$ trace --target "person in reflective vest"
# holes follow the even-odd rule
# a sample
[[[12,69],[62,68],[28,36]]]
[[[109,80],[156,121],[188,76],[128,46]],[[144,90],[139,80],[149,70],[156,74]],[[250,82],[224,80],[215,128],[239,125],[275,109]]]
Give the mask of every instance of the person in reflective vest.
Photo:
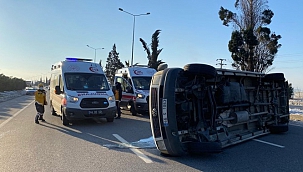
[[[44,89],[43,88],[43,84],[40,83],[38,86],[39,88],[35,93],[35,105],[37,113],[35,117],[35,123],[38,124],[39,124],[39,121],[37,120],[40,120],[44,122],[45,121],[43,117],[44,111],[45,111],[44,106],[45,105],[47,105],[46,97],[46,93]]]

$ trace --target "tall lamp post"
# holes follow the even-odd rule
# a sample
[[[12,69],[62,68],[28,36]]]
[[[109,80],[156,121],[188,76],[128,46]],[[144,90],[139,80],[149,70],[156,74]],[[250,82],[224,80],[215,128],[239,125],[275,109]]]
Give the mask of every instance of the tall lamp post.
[[[139,16],[145,15],[149,15],[150,14],[149,12],[144,14],[133,14],[124,10],[121,8],[119,8],[119,10],[133,16],[133,25],[132,40],[132,55],[131,62],[131,66],[133,66],[133,60],[134,48],[134,44],[135,30],[135,18]]]
[[[86,46],[95,50],[95,54],[94,63],[96,60],[96,51],[98,50],[103,49],[105,48],[95,48],[88,45]]]

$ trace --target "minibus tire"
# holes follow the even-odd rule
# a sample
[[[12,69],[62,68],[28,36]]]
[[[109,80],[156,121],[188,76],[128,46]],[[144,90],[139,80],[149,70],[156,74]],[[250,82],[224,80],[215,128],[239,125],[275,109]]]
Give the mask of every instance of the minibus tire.
[[[137,112],[134,106],[134,103],[131,103],[131,106],[130,111],[132,115],[132,116],[136,116],[137,114]]]
[[[267,74],[264,76],[264,80],[267,81],[284,81],[285,79],[284,74],[282,73],[269,73],[271,74]]]
[[[215,68],[212,66],[205,64],[189,64],[185,65],[183,69],[185,69],[183,70],[191,75],[201,75],[205,77],[207,79],[211,79],[215,77],[216,77],[217,72]]]

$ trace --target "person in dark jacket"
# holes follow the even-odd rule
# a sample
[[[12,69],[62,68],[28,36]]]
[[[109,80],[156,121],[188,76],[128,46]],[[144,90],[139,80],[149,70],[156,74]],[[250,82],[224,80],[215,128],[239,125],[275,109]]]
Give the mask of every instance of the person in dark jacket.
[[[120,100],[121,102],[122,96],[122,90],[121,83],[117,82],[115,84],[115,92],[114,92],[116,103],[117,111],[117,115],[115,119],[120,119],[121,117]]]

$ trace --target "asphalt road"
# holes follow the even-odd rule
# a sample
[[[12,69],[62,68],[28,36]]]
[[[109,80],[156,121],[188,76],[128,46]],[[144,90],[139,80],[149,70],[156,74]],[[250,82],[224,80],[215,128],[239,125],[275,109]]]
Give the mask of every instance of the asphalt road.
[[[148,116],[132,116],[128,114],[122,114],[122,119],[116,120],[112,123],[108,123],[105,121],[81,121],[69,126],[63,126],[59,117],[51,115],[49,107],[46,107],[46,111],[45,115],[46,123],[34,124],[35,110],[33,100],[33,96],[23,96],[4,102],[0,103],[0,172],[11,172],[54,171],[58,172],[65,171],[93,172],[108,171],[138,172],[149,171],[201,171],[210,172],[265,171],[274,172],[283,171],[292,172],[303,171],[303,139],[302,135],[303,131],[303,126],[302,122],[291,122],[290,129],[288,133],[275,135],[268,135],[227,148],[223,152],[215,154],[189,155],[181,157],[167,157],[161,156],[158,150],[154,147],[150,148],[145,147],[140,149],[129,147],[129,144],[134,143],[142,139],[149,138],[151,135],[150,125]]]

